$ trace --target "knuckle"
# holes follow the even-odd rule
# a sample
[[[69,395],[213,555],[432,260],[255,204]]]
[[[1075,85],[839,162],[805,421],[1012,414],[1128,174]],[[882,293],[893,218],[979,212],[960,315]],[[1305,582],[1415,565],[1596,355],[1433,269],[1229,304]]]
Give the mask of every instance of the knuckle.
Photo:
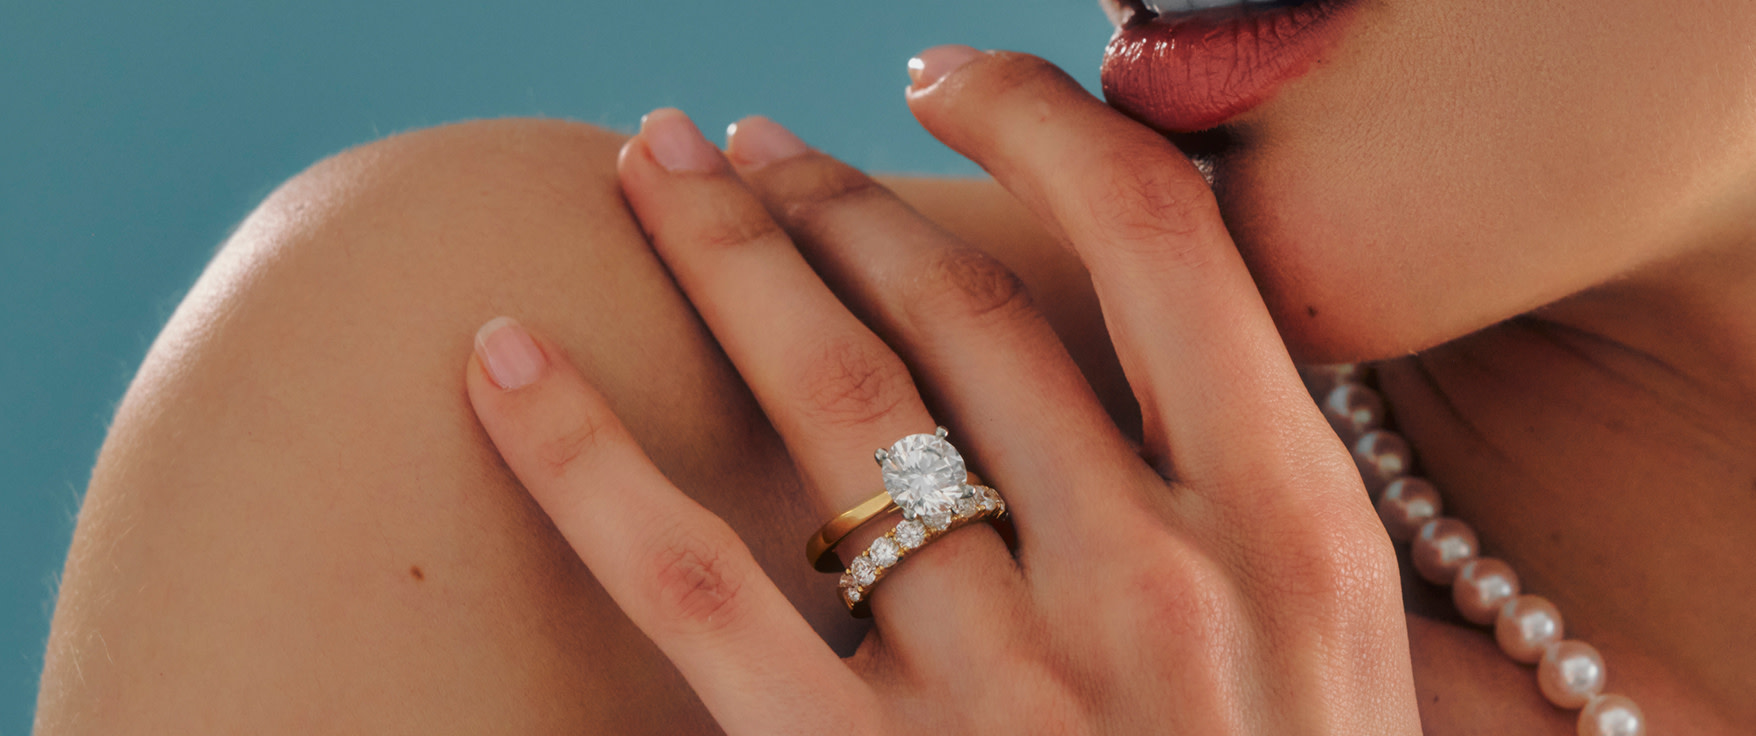
[[[1309,610],[1323,610],[1338,614],[1369,602],[1375,602],[1397,587],[1398,571],[1394,548],[1380,527],[1349,523],[1330,514],[1312,516],[1299,525],[1271,532],[1275,538],[1260,546],[1266,553],[1260,554],[1248,565],[1255,570],[1255,581],[1272,599],[1298,601]]]
[[[645,557],[647,567],[640,579],[649,581],[651,600],[662,625],[696,633],[709,633],[729,627],[737,620],[749,571],[738,553],[740,543],[728,529],[720,528],[710,532],[684,529],[679,525],[656,537],[651,549]]]
[[[1177,165],[1156,165],[1157,156],[1125,165],[1121,171],[1102,170],[1098,185],[1086,190],[1096,193],[1087,199],[1089,222],[1106,246],[1151,256],[1178,265],[1197,267],[1212,259],[1204,237],[1221,220],[1211,191],[1196,176],[1179,170]]]
[[[692,235],[696,246],[708,249],[735,249],[765,240],[785,237],[783,230],[764,210],[746,201],[729,201],[722,199],[714,201],[712,210],[704,215],[704,224]]]
[[[1014,52],[993,52],[998,62],[982,65],[990,72],[983,84],[999,98],[1027,95],[1033,98],[1041,98],[1051,90],[1065,89],[1069,85],[1077,87],[1078,83],[1057,66],[1039,57],[1029,54]]]
[[[571,469],[583,462],[603,438],[604,421],[585,410],[567,412],[565,422],[537,442],[534,454],[540,472],[544,473],[549,477],[559,477],[567,475]]]
[[[1011,319],[1029,314],[1034,309],[1028,290],[1017,276],[992,256],[971,248],[954,248],[934,252],[922,273],[911,285],[904,303],[916,322],[958,319],[982,321]]]
[[[831,212],[886,193],[883,187],[861,171],[822,154],[808,154],[773,173],[773,178],[764,183],[779,201],[778,211],[787,222],[806,226],[821,220]]]
[[[914,387],[906,368],[897,357],[876,341],[845,338],[829,342],[819,349],[815,360],[807,361],[799,384],[806,414],[811,421],[834,427],[857,427],[869,425],[890,414],[914,395]]]
[[[1211,639],[1220,631],[1232,626],[1238,617],[1236,596],[1225,567],[1190,545],[1172,542],[1153,551],[1146,557],[1154,563],[1135,570],[1130,594],[1146,619],[1167,627],[1162,633],[1174,639],[1190,641]]]

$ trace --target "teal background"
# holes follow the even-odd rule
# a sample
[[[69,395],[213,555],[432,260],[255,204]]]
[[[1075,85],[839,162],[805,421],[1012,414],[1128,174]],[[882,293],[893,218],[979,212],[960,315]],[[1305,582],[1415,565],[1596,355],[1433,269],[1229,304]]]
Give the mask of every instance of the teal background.
[[[328,0],[292,2],[0,0],[0,560],[0,734],[28,733],[57,579],[90,467],[112,412],[151,340],[229,229],[276,184],[329,153],[399,131],[469,118],[515,115],[560,116],[628,129],[652,107],[672,105],[688,110],[710,132],[747,113],[769,114],[824,149],[864,168],[966,174],[977,170],[920,132],[902,104],[905,59],[924,46],[949,42],[1031,51],[1056,61],[1091,87],[1109,27],[1095,0],[905,0],[857,3],[791,0],[627,2],[367,2]]]

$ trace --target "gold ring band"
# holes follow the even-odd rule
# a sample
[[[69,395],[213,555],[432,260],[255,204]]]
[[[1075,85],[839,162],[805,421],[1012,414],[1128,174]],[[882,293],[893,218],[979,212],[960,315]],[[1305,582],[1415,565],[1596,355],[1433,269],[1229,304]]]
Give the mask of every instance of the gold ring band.
[[[888,492],[880,493],[825,523],[807,542],[806,555],[815,570],[831,573],[841,571],[844,566],[834,551],[837,545],[858,528],[899,508],[894,502]]]
[[[955,529],[983,520],[995,520],[1004,516],[1007,510],[1004,500],[991,487],[971,485],[975,494],[960,500],[953,510],[900,521],[882,537],[875,540],[851,562],[839,581],[842,600],[856,618],[870,618],[869,595],[874,587],[907,556]]]

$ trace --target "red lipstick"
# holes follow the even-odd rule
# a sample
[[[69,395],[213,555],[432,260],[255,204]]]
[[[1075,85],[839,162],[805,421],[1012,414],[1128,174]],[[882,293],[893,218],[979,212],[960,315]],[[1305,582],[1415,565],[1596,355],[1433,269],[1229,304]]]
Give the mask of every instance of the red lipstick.
[[[1318,0],[1297,5],[1256,8],[1247,5],[1168,16],[1156,16],[1139,0],[1127,0],[1121,14],[1125,19],[1106,49],[1102,70],[1102,89],[1111,106],[1163,132],[1192,132],[1213,128],[1270,98],[1281,84],[1304,73],[1344,29],[1353,3],[1346,0]]]

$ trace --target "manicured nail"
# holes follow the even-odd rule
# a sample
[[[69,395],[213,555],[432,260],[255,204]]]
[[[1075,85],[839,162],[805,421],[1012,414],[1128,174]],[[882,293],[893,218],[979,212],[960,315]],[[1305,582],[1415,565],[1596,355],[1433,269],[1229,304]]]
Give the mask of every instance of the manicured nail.
[[[752,168],[756,168],[805,153],[810,149],[803,141],[780,124],[761,116],[752,116],[731,125],[727,130],[728,155],[740,163]]]
[[[510,317],[497,317],[483,325],[476,334],[475,351],[492,381],[504,390],[515,390],[530,384],[540,377],[547,363],[546,357],[525,329]]]
[[[718,149],[704,138],[697,127],[684,113],[675,109],[666,108],[653,111],[642,119],[641,134],[654,158],[666,170],[674,172],[705,172],[717,170],[724,164]]]
[[[915,89],[923,89],[935,83],[946,75],[984,54],[980,50],[964,45],[942,45],[925,50],[908,61],[908,70]]]

